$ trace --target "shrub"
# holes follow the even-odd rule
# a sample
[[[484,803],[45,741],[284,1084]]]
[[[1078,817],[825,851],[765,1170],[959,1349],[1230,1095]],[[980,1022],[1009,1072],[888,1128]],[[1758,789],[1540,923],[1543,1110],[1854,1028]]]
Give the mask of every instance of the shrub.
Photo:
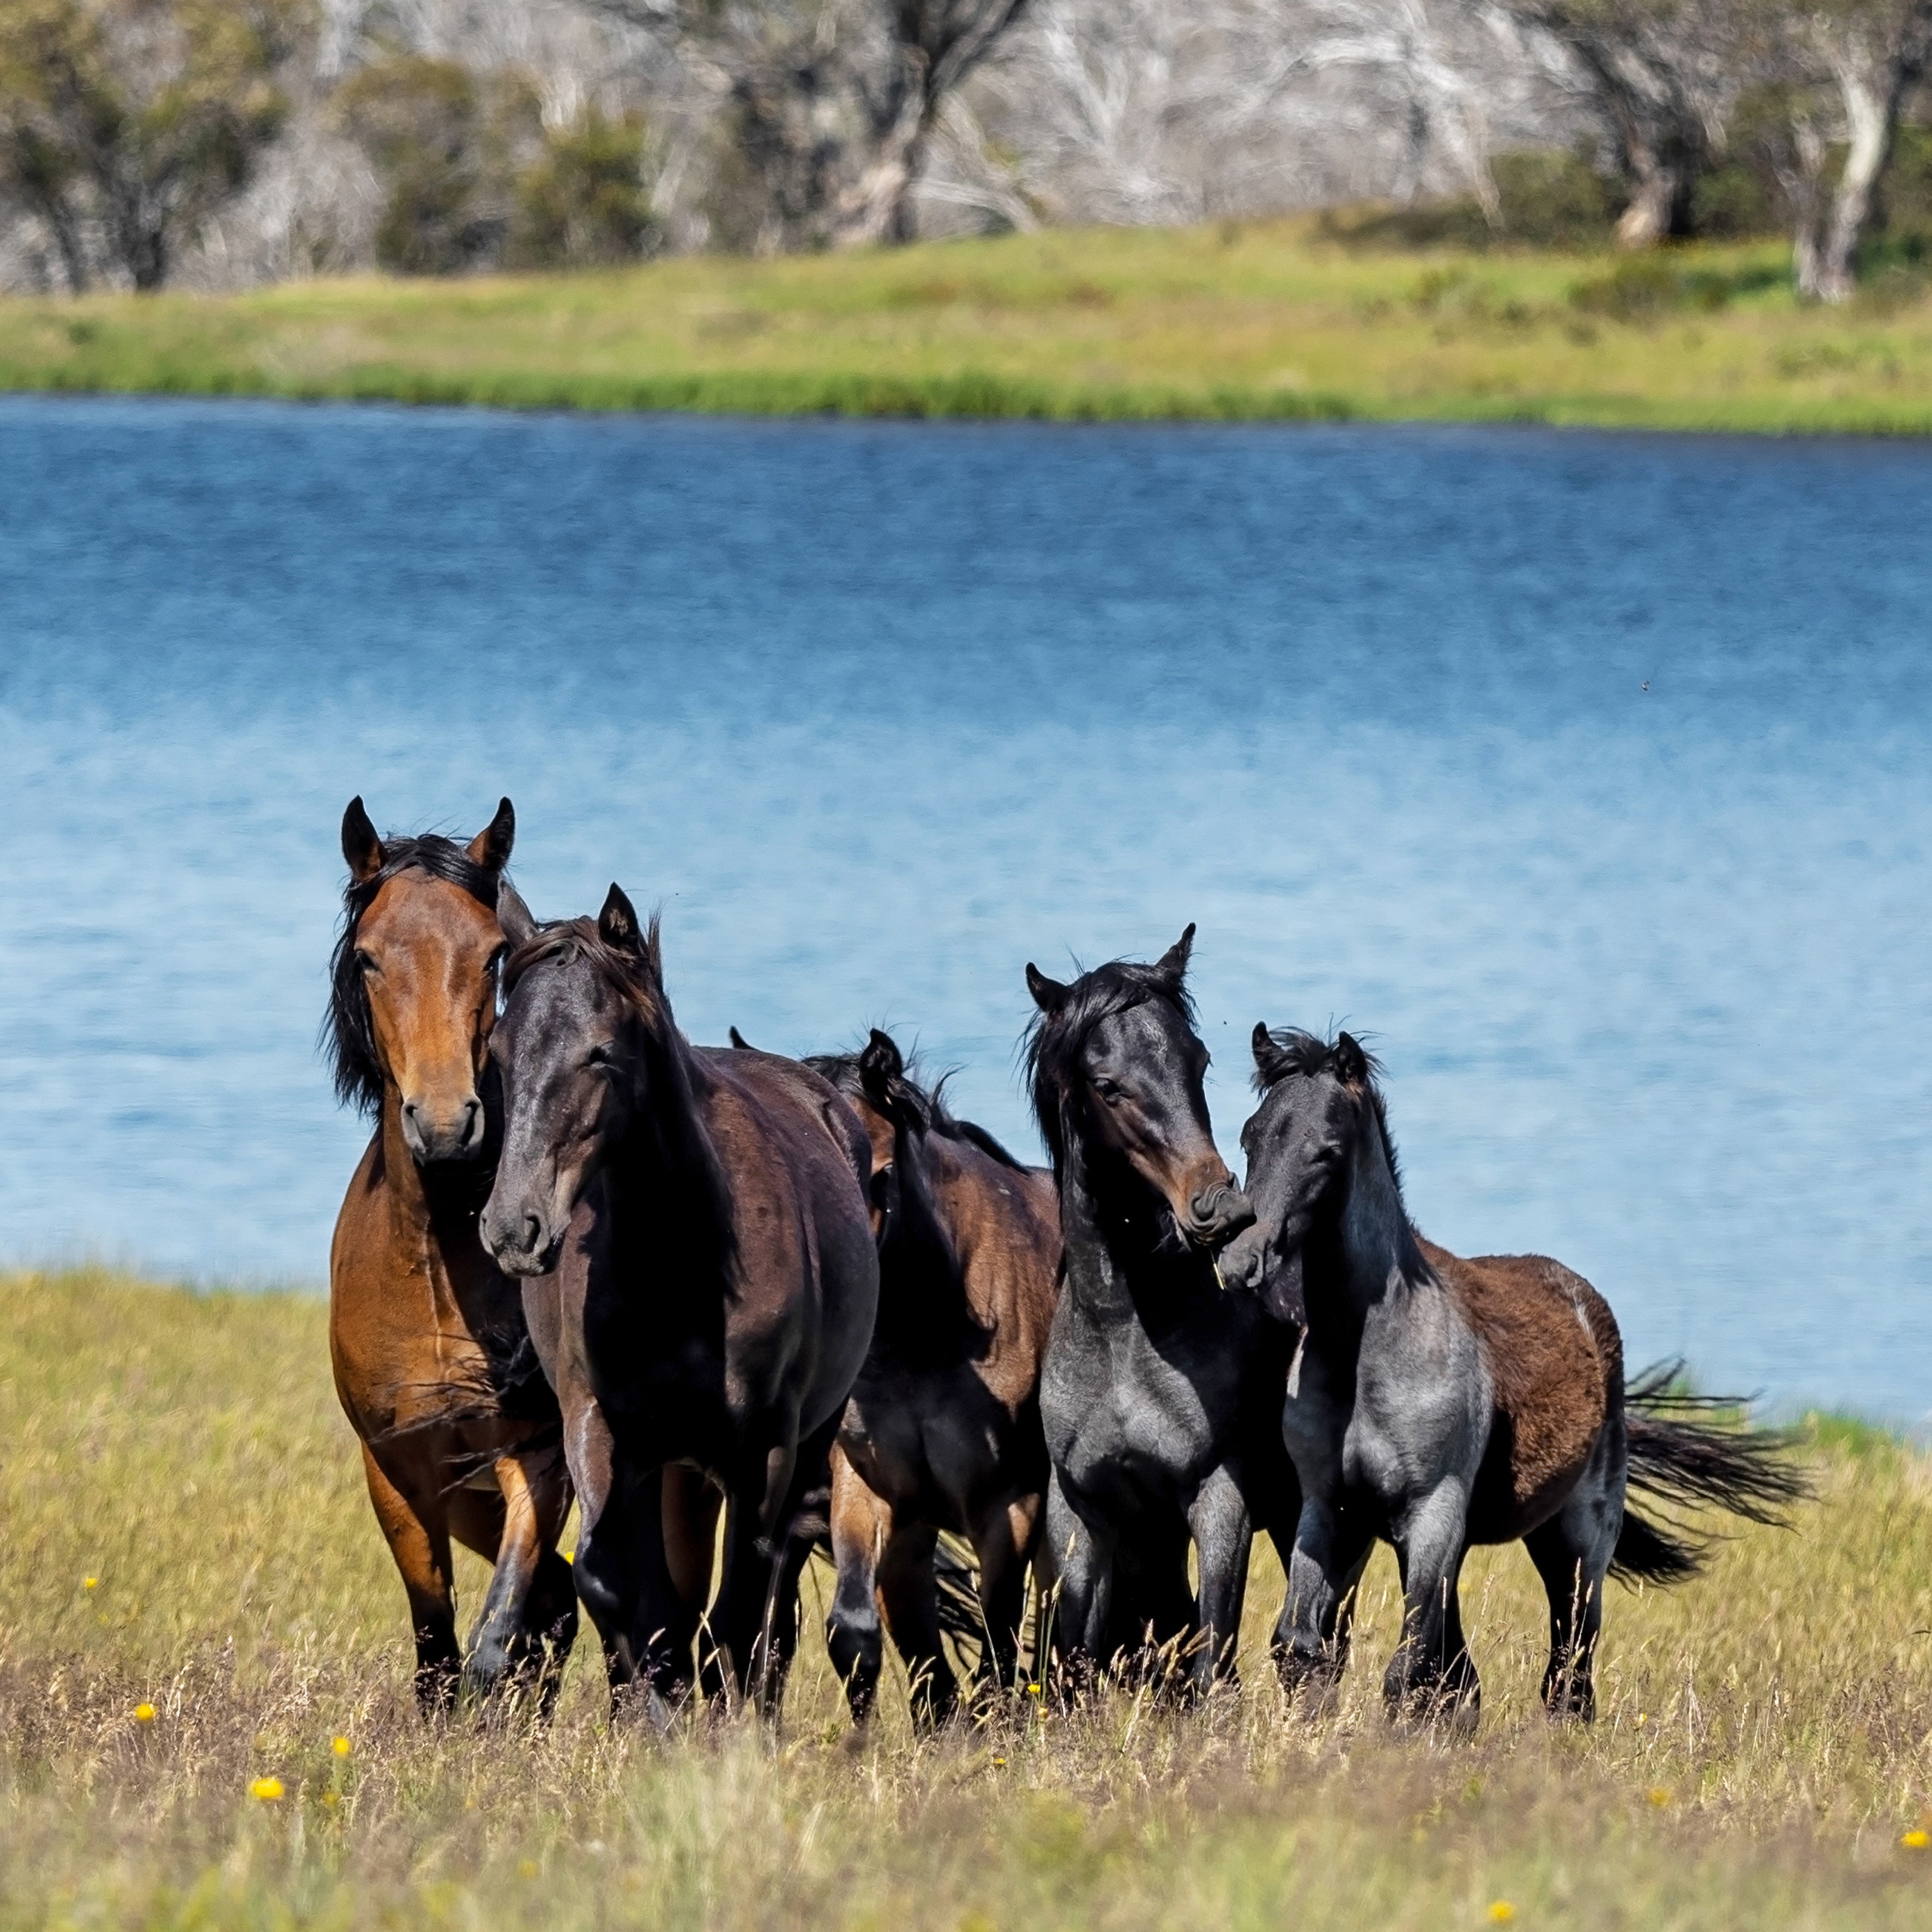
[[[386,193],[374,241],[377,260],[385,268],[404,274],[450,274],[487,265],[500,254],[509,228],[512,174],[517,160],[542,138],[536,98],[527,83],[513,74],[478,77],[460,63],[406,54],[364,68],[345,82],[334,100],[342,125],[366,153]]]
[[[641,176],[645,130],[642,116],[633,114],[612,120],[593,108],[571,127],[547,134],[542,158],[519,175],[508,260],[516,266],[607,266],[638,259],[653,248],[658,233]]]

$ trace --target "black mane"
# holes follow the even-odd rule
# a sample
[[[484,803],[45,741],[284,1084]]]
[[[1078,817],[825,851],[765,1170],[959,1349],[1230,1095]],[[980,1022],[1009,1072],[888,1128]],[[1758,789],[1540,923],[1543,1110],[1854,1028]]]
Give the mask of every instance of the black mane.
[[[920,1131],[971,1144],[1003,1166],[1017,1172],[1027,1172],[1027,1164],[1017,1159],[985,1128],[951,1114],[944,1100],[945,1088],[952,1076],[950,1070],[928,1086],[922,1084],[916,1074],[916,1059],[894,1082],[894,1093]],[[864,1096],[860,1052],[808,1055],[803,1062],[842,1093]]]
[[[458,886],[494,912],[503,875],[476,862],[463,845],[439,834],[383,840],[384,861],[380,870],[365,881],[350,880],[344,890],[343,916],[330,963],[331,997],[321,1030],[320,1046],[330,1060],[333,1089],[338,1102],[373,1118],[380,1110],[384,1077],[376,1051],[364,980],[356,958],[359,921],[386,883],[411,868]]]
[[[1064,1155],[1059,1096],[1070,1084],[1075,1066],[1093,1030],[1105,1021],[1153,1000],[1165,1000],[1174,1006],[1192,1029],[1196,1022],[1193,1003],[1182,980],[1165,964],[1114,960],[1083,974],[1067,988],[1065,997],[1052,1012],[1037,1012],[1024,1036],[1024,1057],[1034,1110],[1057,1178],[1061,1173]]]
[[[1340,1042],[1324,1040],[1317,1034],[1292,1027],[1269,1030],[1268,1036],[1276,1055],[1266,1071],[1257,1068],[1252,1082],[1257,1093],[1264,1094],[1282,1079],[1295,1076],[1318,1078],[1334,1071]],[[1366,1071],[1366,1091],[1380,1131],[1392,1179],[1400,1196],[1402,1184],[1398,1153],[1388,1123],[1384,1102],[1379,1082],[1382,1069],[1379,1058],[1358,1045]]]

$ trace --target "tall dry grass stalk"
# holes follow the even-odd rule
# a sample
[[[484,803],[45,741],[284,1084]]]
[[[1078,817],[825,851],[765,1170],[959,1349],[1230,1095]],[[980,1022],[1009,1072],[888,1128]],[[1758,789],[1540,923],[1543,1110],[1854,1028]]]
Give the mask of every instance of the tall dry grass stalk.
[[[1545,1620],[1539,1586],[1520,1550],[1482,1553],[1466,1577],[1467,1616],[1486,1690],[1476,1740],[1390,1736],[1379,1709],[1379,1672],[1400,1622],[1392,1564],[1379,1556],[1365,1580],[1354,1666],[1336,1706],[1320,1718],[1287,1709],[1263,1660],[1281,1573],[1264,1554],[1250,1594],[1245,1690],[1190,1718],[1120,1694],[1064,1718],[1028,1698],[998,1720],[920,1741],[891,1695],[869,1736],[853,1737],[815,1633],[826,1580],[807,1577],[806,1646],[779,1731],[698,1720],[669,1741],[609,1720],[593,1646],[580,1645],[556,1722],[423,1727],[410,1704],[402,1597],[363,1498],[356,1455],[328,1384],[322,1307],[300,1297],[197,1297],[87,1272],[0,1277],[8,1313],[0,1349],[0,1926],[770,1925],[1436,1927],[1491,1922],[1594,1926],[1923,1925],[1932,1913],[1932,1850],[1907,1844],[1932,1794],[1932,1513],[1926,1464],[1882,1438],[1819,1424],[1810,1432],[1820,1497],[1790,1532],[1753,1530],[1723,1546],[1708,1576],[1676,1594],[1612,1594],[1592,1732],[1552,1731],[1537,1707]]]

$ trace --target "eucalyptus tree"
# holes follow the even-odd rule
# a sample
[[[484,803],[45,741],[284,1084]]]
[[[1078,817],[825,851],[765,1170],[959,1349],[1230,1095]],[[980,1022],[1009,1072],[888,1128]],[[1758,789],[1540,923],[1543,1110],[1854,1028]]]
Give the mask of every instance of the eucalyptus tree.
[[[738,160],[754,182],[764,206],[757,242],[764,248],[904,241],[913,232],[912,191],[949,104],[1023,11],[1028,0],[585,0],[601,13],[646,31],[676,51],[695,80],[723,108]]]
[[[46,226],[70,289],[81,291],[102,274],[122,273],[140,291],[161,286],[182,248],[248,184],[260,154],[283,126],[287,103],[277,76],[307,22],[302,0],[7,0],[0,8],[0,187]]]
[[[1836,303],[1850,296],[1856,286],[1858,252],[1909,95],[1932,65],[1932,0],[1812,0],[1795,10],[1786,21],[1787,44],[1794,70],[1788,93],[1792,138],[1788,166],[1780,170],[1794,214],[1794,272],[1801,295],[1809,299]],[[1835,182],[1828,179],[1830,160],[1842,148]]]

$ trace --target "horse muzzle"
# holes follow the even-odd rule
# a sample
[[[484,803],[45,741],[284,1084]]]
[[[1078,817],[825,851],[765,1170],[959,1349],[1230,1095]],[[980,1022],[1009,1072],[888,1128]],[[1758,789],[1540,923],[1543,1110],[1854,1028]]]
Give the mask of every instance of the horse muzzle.
[[[420,1166],[472,1162],[482,1155],[487,1136],[487,1124],[482,1102],[473,1094],[442,1115],[422,1100],[404,1100],[400,1109],[402,1136],[412,1156]]]
[[[1190,1239],[1198,1246],[1213,1251],[1222,1248],[1256,1222],[1256,1215],[1246,1196],[1231,1185],[1219,1185],[1206,1189],[1192,1198],[1184,1228]]]
[[[534,1277],[548,1274],[554,1268],[562,1244],[562,1230],[548,1228],[543,1218],[534,1212],[496,1214],[494,1196],[479,1221],[478,1232],[482,1244],[502,1271],[515,1277]]]

